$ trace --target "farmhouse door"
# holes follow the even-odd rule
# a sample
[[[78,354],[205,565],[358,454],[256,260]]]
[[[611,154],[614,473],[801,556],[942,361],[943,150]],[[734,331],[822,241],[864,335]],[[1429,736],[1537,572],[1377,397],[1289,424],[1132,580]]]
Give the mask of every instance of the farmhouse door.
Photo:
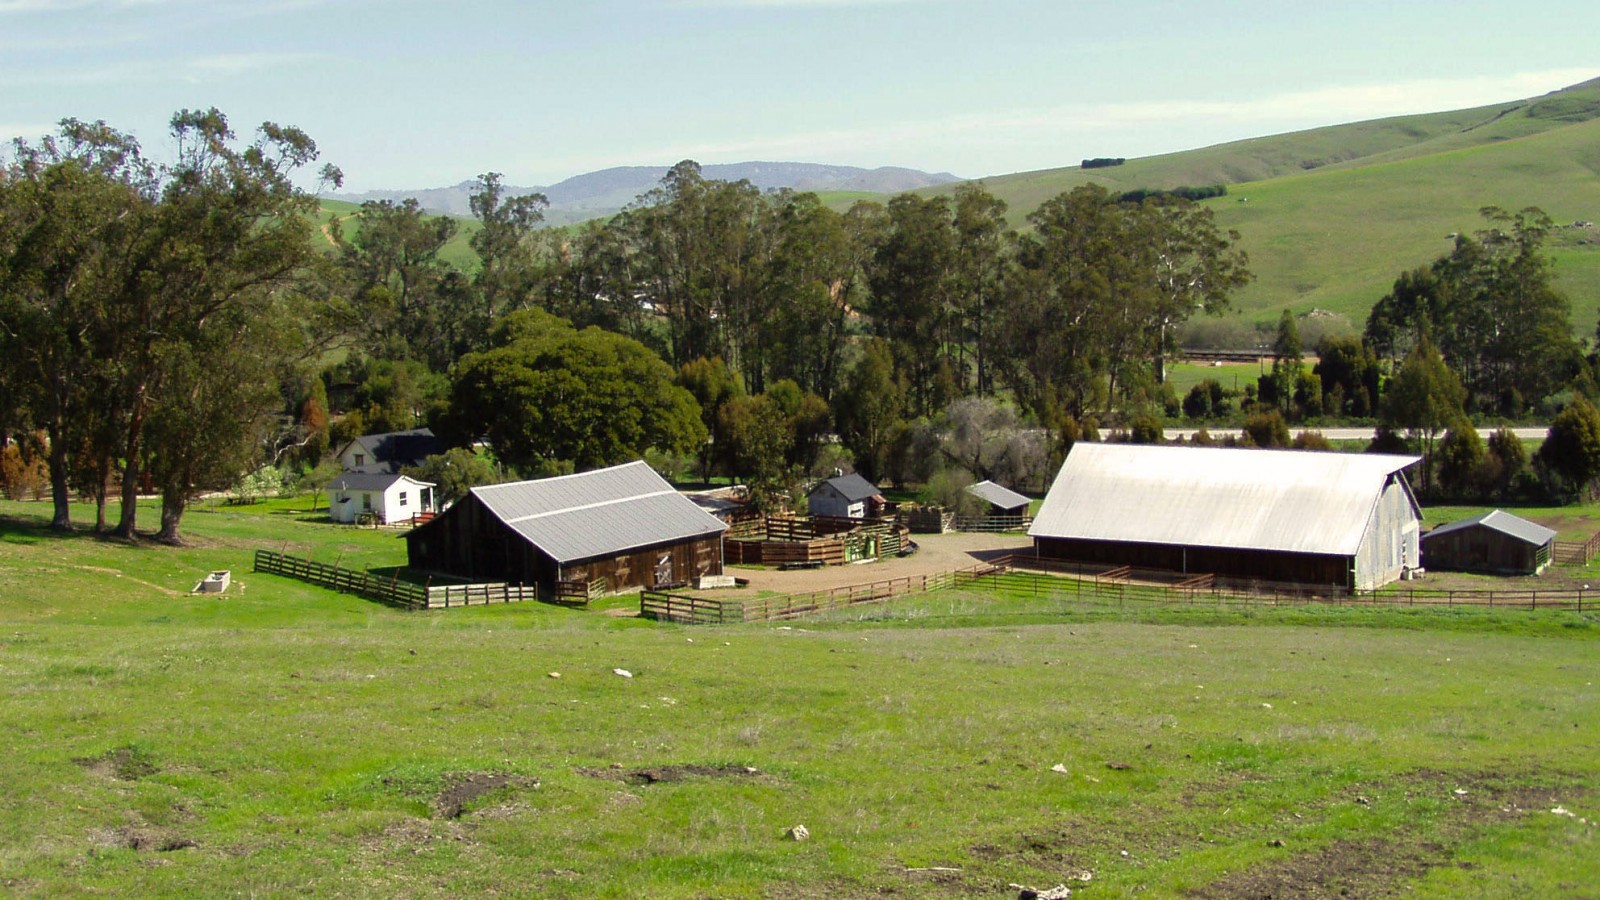
[[[670,552],[659,553],[654,573],[654,585],[669,584],[672,580],[672,557]]]

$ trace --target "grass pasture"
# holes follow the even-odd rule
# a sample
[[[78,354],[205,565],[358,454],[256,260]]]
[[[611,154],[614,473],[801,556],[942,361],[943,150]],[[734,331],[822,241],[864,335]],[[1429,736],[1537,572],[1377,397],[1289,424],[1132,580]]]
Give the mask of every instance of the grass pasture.
[[[233,895],[644,897],[1015,897],[1011,884],[1074,884],[1077,896],[1283,896],[1308,883],[1351,896],[1573,896],[1600,883],[1600,617],[1479,611],[1129,609],[1067,598],[945,592],[785,625],[690,628],[536,604],[407,613],[248,570],[249,553],[268,545],[374,567],[402,562],[404,546],[391,534],[326,526],[293,509],[196,513],[189,523],[195,546],[176,550],[46,534],[42,504],[0,503],[0,722],[9,740],[0,760],[0,885],[8,895]],[[240,591],[218,598],[185,593],[202,573],[232,567]],[[808,842],[784,839],[796,823],[810,829]]]

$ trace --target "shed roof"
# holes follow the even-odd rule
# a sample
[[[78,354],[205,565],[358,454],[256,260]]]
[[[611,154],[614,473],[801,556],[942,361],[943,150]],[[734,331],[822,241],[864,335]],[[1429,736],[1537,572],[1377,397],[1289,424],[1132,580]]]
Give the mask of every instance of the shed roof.
[[[356,471],[344,473],[329,483],[328,488],[334,490],[384,491],[398,482],[405,481],[421,486],[432,487],[433,483],[420,481],[401,474]]]
[[[1374,507],[1391,476],[1420,459],[1414,456],[1326,452],[1089,443],[1075,443],[1028,532],[1032,536],[1279,551],[1349,556],[1356,554]]]
[[[1439,526],[1422,536],[1422,540],[1475,526],[1483,526],[1530,544],[1541,546],[1555,539],[1557,532],[1502,510],[1497,509],[1470,518]]]
[[[831,487],[844,497],[847,501],[853,503],[881,495],[880,489],[858,474],[852,473],[847,475],[837,476],[826,480],[813,489],[813,493],[825,485]]]
[[[609,555],[626,550],[721,533],[728,526],[675,490],[642,460],[617,466],[566,476],[472,488],[471,492],[492,514],[552,558],[561,563]]]
[[[967,492],[994,506],[1004,509],[1008,509],[1025,506],[1031,504],[1031,499],[1017,492],[988,480],[971,485],[967,488]]]

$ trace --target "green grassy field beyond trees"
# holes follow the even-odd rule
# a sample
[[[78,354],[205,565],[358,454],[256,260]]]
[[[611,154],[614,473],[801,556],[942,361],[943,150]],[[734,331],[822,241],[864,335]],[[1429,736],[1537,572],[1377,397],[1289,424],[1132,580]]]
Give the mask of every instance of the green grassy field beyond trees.
[[[533,603],[410,614],[248,569],[257,546],[375,567],[403,562],[402,542],[391,534],[329,526],[305,511],[195,511],[187,549],[49,534],[46,505],[0,502],[0,726],[9,737],[0,761],[0,885],[8,895],[222,896],[227,895],[646,897],[1016,897],[1014,885],[1073,885],[1077,896],[1281,896],[1295,886],[1318,885],[1330,896],[1576,896],[1600,882],[1600,692],[1595,688],[1600,620],[1568,613],[1300,609],[1275,613],[1117,608],[1115,603],[944,592],[784,625],[689,628]],[[223,597],[187,594],[202,574],[231,568],[235,587]],[[797,824],[811,832],[804,843],[784,837]]]

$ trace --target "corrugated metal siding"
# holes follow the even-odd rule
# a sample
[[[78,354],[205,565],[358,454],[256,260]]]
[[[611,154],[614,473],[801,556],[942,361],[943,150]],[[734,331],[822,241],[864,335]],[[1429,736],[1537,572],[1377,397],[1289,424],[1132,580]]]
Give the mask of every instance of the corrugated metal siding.
[[[1418,567],[1420,558],[1420,521],[1414,501],[1397,475],[1391,479],[1373,507],[1368,526],[1355,560],[1355,590],[1371,590],[1398,578],[1404,569]]]
[[[642,461],[570,476],[475,488],[472,492],[490,512],[558,563],[617,554],[621,551],[721,533],[727,526],[679,493]]]
[[[1283,551],[1351,557],[1357,554],[1372,519],[1375,502],[1393,474],[1418,460],[1409,456],[1086,443],[1075,444],[1029,531],[1031,536]]]

